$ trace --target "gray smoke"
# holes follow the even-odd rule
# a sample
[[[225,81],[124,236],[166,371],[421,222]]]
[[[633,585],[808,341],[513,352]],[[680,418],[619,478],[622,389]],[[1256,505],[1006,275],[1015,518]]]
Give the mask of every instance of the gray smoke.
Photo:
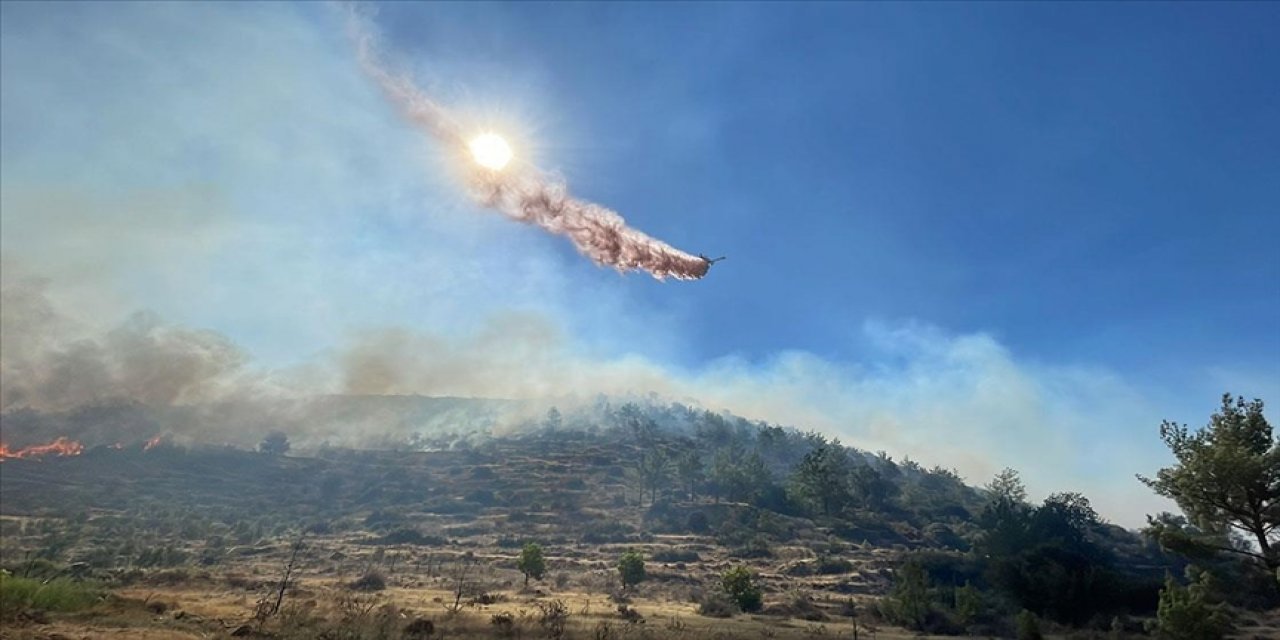
[[[288,370],[268,371],[254,366],[245,352],[220,333],[168,324],[151,312],[136,312],[117,325],[104,330],[82,324],[59,310],[49,297],[50,280],[30,274],[11,259],[0,272],[0,443],[17,448],[65,437],[89,447],[118,444],[134,446],[158,436],[183,444],[227,444],[252,447],[269,431],[283,431],[302,447],[324,443],[343,446],[393,447],[418,438],[465,440],[536,411],[517,403],[486,399],[421,397],[413,394],[426,390],[436,395],[475,390],[482,382],[472,377],[465,386],[443,384],[449,372],[460,373],[469,366],[461,353],[449,362],[438,358],[446,349],[403,354],[405,361],[384,360],[371,344],[385,344],[384,333],[358,334],[333,363],[319,362]],[[416,358],[433,359],[444,376],[430,380],[411,374]]]
[[[220,399],[240,388],[245,355],[225,337],[216,333],[166,325],[153,314],[137,312],[119,326],[99,335],[80,327],[57,312],[45,294],[48,282],[34,276],[8,275],[18,269],[9,262],[0,289],[0,375],[5,383],[0,388],[0,411],[22,408],[44,411],[63,411],[87,405],[108,403],[126,399],[150,405],[186,404]]]

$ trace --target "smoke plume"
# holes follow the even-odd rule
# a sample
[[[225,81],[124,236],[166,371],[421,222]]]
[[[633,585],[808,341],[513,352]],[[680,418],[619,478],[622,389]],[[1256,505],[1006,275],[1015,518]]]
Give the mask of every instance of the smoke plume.
[[[48,411],[62,411],[92,404],[126,399],[151,405],[183,404],[221,398],[240,385],[237,380],[245,360],[244,354],[221,334],[162,324],[154,314],[138,312],[118,327],[104,333],[85,331],[53,308],[44,292],[48,282],[33,276],[9,275],[20,268],[8,261],[0,292],[0,344],[3,348],[0,370],[4,383],[0,388],[0,410],[24,408]]]
[[[479,203],[518,221],[535,225],[549,232],[567,237],[581,253],[599,265],[612,267],[621,272],[643,270],[658,279],[696,280],[705,276],[711,263],[708,259],[684,252],[628,226],[621,215],[605,207],[573,197],[563,182],[529,165],[509,166],[497,172],[474,166],[469,157],[464,129],[448,110],[423,93],[409,78],[391,73],[378,59],[372,28],[353,11],[349,15],[348,28],[355,42],[361,66],[408,121],[447,149],[463,158],[463,166],[473,167],[466,172],[471,194]]]

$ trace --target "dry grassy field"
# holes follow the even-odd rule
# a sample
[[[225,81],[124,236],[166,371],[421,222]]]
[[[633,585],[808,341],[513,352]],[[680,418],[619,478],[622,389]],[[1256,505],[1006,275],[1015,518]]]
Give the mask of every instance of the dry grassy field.
[[[660,486],[643,477],[642,448],[620,432],[542,431],[489,439],[482,444],[437,448],[420,442],[399,450],[320,449],[291,455],[273,455],[228,447],[182,447],[160,440],[128,447],[94,447],[74,455],[4,460],[0,470],[0,638],[260,638],[346,640],[416,638],[885,638],[930,637],[892,625],[886,609],[906,557],[929,557],[935,586],[927,597],[954,618],[962,616],[957,577],[947,586],[946,571],[963,569],[968,557],[954,547],[975,536],[967,489],[942,472],[903,471],[901,505],[834,518],[794,516],[766,507],[767,493],[746,502],[707,490],[710,484],[683,486],[673,474]],[[1142,636],[1143,620],[1116,618],[1074,629],[1042,621],[1044,637],[1109,640]],[[1124,530],[1102,527],[1098,534],[1137,571],[1152,571],[1149,548]],[[729,597],[723,582],[730,569],[748,571],[761,602],[745,609]],[[1276,638],[1275,617],[1242,612],[1234,638]],[[951,631],[986,637],[1024,637],[1008,617]],[[540,546],[546,569],[528,582],[517,561],[528,543]],[[624,586],[618,562],[628,552],[643,557],[645,578]]]
[[[571,446],[513,438],[481,452],[324,452],[315,457],[274,457],[226,449],[190,450],[165,445],[145,451],[100,448],[74,457],[6,461],[0,466],[2,562],[13,578],[83,578],[99,589],[97,604],[74,612],[7,611],[1,638],[99,637],[180,638],[236,636],[323,638],[477,637],[663,638],[854,637],[891,638],[902,634],[877,620],[873,599],[886,591],[895,549],[849,542],[802,520],[762,512],[751,507],[697,496],[654,506],[640,497],[627,478],[623,451],[586,440]],[[764,609],[755,615],[703,606],[730,566],[750,566],[765,596]],[[527,586],[515,563],[522,544],[531,540],[545,548],[547,573]],[[638,550],[646,559],[647,579],[624,589],[616,566],[621,553]],[[749,535],[761,530],[785,532],[788,544],[753,545]],[[743,541],[727,534],[737,522],[744,528]]]

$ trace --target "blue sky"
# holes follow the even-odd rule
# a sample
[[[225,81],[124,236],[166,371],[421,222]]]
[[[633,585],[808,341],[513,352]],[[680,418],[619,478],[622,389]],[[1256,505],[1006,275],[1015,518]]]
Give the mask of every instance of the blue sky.
[[[1022,467],[1035,491],[1082,489],[1125,525],[1141,522],[1125,509],[1160,505],[1131,476],[1165,462],[1155,431],[1162,417],[1202,424],[1224,390],[1280,402],[1280,46],[1280,8],[1269,4],[833,4],[386,4],[373,17],[389,59],[445,104],[516,133],[539,166],[563,174],[578,195],[618,210],[635,226],[686,250],[730,257],[701,282],[668,284],[600,269],[576,255],[567,242],[477,208],[450,179],[432,143],[399,119],[356,65],[340,12],[328,5],[57,5],[4,3],[0,131],[3,249],[7,264],[51,279],[53,299],[87,322],[111,323],[137,307],[230,336],[269,370],[341,361],[354,347],[415,345],[429,354],[387,392],[497,394],[653,390],[772,420],[825,429],[851,443],[958,468],[975,483],[1003,465]],[[387,343],[388,329],[415,337]]]
[[[1280,47],[1270,37],[1280,11],[1260,5],[1048,6],[890,4],[736,5],[715,3],[683,6],[387,6],[380,15],[395,50],[423,59],[466,58],[465,76],[448,79],[505,98],[507,75],[530,77],[575,148],[554,149],[578,191],[627,213],[634,222],[685,247],[733,257],[713,278],[695,287],[636,286],[644,303],[689,309],[697,358],[796,347],[841,356],[845,328],[864,317],[918,317],[958,330],[993,330],[1019,350],[1043,358],[1100,358],[1123,368],[1155,365],[1201,366],[1229,361],[1263,364],[1280,360],[1280,261],[1273,245],[1279,231]],[[486,80],[484,68],[515,65]]]

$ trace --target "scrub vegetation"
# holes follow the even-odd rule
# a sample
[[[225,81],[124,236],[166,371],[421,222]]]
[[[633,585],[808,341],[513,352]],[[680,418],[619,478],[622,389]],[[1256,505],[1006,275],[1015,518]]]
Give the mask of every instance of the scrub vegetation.
[[[1142,481],[1178,502],[1182,514],[1153,514],[1144,532],[1105,523],[1084,495],[1064,491],[1032,503],[1015,470],[1006,469],[978,488],[950,470],[851,448],[821,435],[670,404],[625,402],[580,410],[555,410],[505,436],[416,435],[409,441],[375,450],[292,447],[283,434],[267,432],[258,451],[161,443],[145,448],[92,447],[76,455],[6,460],[0,466],[1,637],[101,636],[127,629],[134,637],[413,638],[757,638],[968,636],[1019,638],[1253,638],[1274,635],[1280,593],[1274,549],[1280,455],[1261,403],[1227,398],[1202,430],[1167,423],[1159,431],[1176,462]]]

